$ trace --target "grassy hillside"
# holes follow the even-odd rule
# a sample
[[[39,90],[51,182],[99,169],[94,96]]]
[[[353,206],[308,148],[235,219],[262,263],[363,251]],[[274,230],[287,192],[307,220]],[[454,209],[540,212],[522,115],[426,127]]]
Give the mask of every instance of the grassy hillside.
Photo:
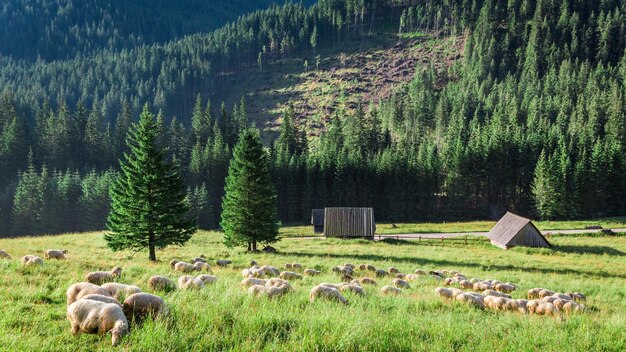
[[[122,349],[135,351],[182,350],[292,351],[296,350],[389,351],[427,350],[450,351],[538,350],[547,351],[582,350],[623,351],[626,347],[626,290],[624,286],[626,259],[626,238],[554,237],[555,250],[521,248],[504,251],[487,244],[438,246],[431,244],[327,240],[285,240],[278,244],[279,254],[246,254],[223,247],[219,233],[204,232],[199,234],[184,248],[174,248],[158,253],[162,262],[148,263],[143,252],[131,260],[128,253],[111,253],[105,246],[100,233],[90,233],[49,237],[0,240],[0,247],[14,255],[14,261],[0,260],[0,283],[0,345],[6,350],[27,351],[121,350],[110,346],[110,336],[82,335],[72,336],[65,315],[65,289],[89,271],[120,265],[124,268],[121,282],[135,284],[147,290],[146,282],[151,275],[160,274],[176,279],[178,275],[171,271],[167,262],[175,258],[188,259],[204,253],[212,259],[227,258],[235,262],[232,268],[215,270],[219,282],[198,292],[174,292],[163,297],[171,309],[171,316],[133,328],[131,334],[124,339]],[[521,287],[513,296],[521,298],[528,289],[539,286],[561,291],[576,290],[587,294],[589,311],[585,314],[555,318],[478,310],[441,301],[432,291],[441,283],[431,279],[414,280],[412,287],[397,297],[382,297],[377,291],[392,279],[379,279],[379,287],[368,287],[366,297],[348,296],[349,306],[324,301],[309,303],[308,290],[319,282],[337,282],[340,278],[330,274],[331,267],[345,262],[368,263],[384,268],[395,266],[405,273],[418,269],[455,269],[471,277],[492,278],[514,282]],[[321,277],[305,279],[294,283],[296,292],[280,299],[252,298],[239,286],[241,269],[252,259],[277,266],[296,261],[324,272]],[[43,268],[24,269],[19,265],[18,258],[27,253],[40,254],[48,248],[68,248],[70,259],[62,262],[46,262]]]

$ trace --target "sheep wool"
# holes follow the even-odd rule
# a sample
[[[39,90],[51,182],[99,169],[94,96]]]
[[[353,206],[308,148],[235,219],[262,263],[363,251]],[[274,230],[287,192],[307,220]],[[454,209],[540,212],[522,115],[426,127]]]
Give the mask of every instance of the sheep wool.
[[[386,285],[388,286],[383,286],[380,290],[381,294],[386,295],[397,295],[401,293],[403,291],[399,288],[393,287],[394,286],[390,286]]]
[[[348,285],[344,285],[339,289],[341,293],[342,292],[350,292],[354,293],[358,295],[365,295],[365,290],[361,286],[353,284],[346,284]]]
[[[389,273],[393,273],[395,274],[400,272],[400,270],[394,267],[389,267],[388,270]]]
[[[272,286],[276,286],[276,287],[284,285],[289,283],[288,281],[280,278],[272,278],[266,281],[265,286],[269,287]]]
[[[204,262],[195,262],[197,263],[193,264],[195,270],[198,271],[204,271],[209,273],[212,274],[213,272],[210,265],[208,263]]]
[[[26,255],[21,258],[21,262],[22,266],[28,267],[29,266],[42,266],[44,263],[42,258],[34,255]]]
[[[367,266],[366,264],[366,269],[369,271],[375,272],[377,270],[375,266],[368,264]]]
[[[0,259],[12,259],[12,258],[6,251],[2,250],[0,250]]]
[[[82,297],[81,300],[92,300],[101,302],[105,303],[116,304],[120,306],[121,307],[122,306],[120,302],[114,298],[111,297],[98,294],[89,294]]]
[[[110,296],[109,292],[104,288],[94,284],[86,282],[82,282],[71,285],[66,292],[66,297],[68,306],[75,302],[79,300],[83,297],[90,294],[96,294],[106,296]]]
[[[514,285],[507,283],[503,284],[501,283],[496,285],[495,286],[495,290],[499,292],[505,293],[509,293],[513,292],[516,288]]]
[[[205,285],[214,283],[217,281],[217,277],[212,275],[208,275],[204,274],[206,275],[198,275],[196,278],[202,281]]]
[[[294,272],[286,271],[284,271],[280,273],[279,277],[284,280],[302,280],[302,276],[301,275]]]
[[[538,295],[539,298],[543,298],[549,296],[551,296],[556,293],[556,292],[546,289],[544,289],[540,291]]]
[[[344,263],[343,267],[344,266],[345,267],[349,267],[354,270],[355,268],[356,270],[356,266],[354,264],[350,263]]]
[[[183,276],[181,276],[178,281],[178,285],[181,289],[186,290],[196,289],[200,289],[204,287],[204,282],[201,280],[195,277],[187,275]]]
[[[175,259],[170,261],[170,266],[172,270],[175,270],[175,265],[181,261]]]
[[[221,267],[225,267],[231,264],[233,262],[229,260],[218,260],[217,259],[216,264]]]
[[[389,275],[388,272],[382,269],[377,269],[375,272],[377,277],[385,277]]]
[[[67,319],[70,321],[72,334],[83,333],[96,333],[103,335],[110,331],[112,334],[112,345],[117,346],[123,337],[129,333],[129,326],[128,321],[122,309],[119,305],[90,300],[78,300],[70,305],[67,310]]]
[[[154,318],[162,314],[165,310],[165,301],[160,297],[147,293],[136,293],[127,297],[124,301],[122,307],[127,318],[132,320],[141,321],[147,317],[150,316]]]
[[[319,298],[325,298],[331,300],[335,300],[340,302],[346,305],[349,304],[348,300],[342,295],[338,289],[331,287],[318,285],[314,287],[310,290],[310,301],[313,302]]]
[[[155,275],[157,276],[152,276],[148,281],[148,287],[153,290],[156,291],[168,291],[175,290],[176,286],[174,282],[168,278],[164,276]]]
[[[423,276],[427,275],[427,272],[421,269],[416,269],[414,273],[417,275]]]
[[[392,282],[394,286],[398,288],[407,289],[411,288],[408,282],[404,280],[397,278],[392,281]]]
[[[478,295],[474,295],[469,293],[461,293],[454,298],[458,301],[463,302],[464,302],[470,305],[478,308],[483,309],[485,308],[483,300],[483,296],[479,294]]]
[[[489,296],[502,297],[510,299],[511,297],[510,295],[500,292],[493,290],[484,290],[482,295]]]
[[[174,270],[177,271],[179,271],[185,273],[190,273],[196,270],[196,267],[192,264],[184,262],[177,262],[174,266]]]
[[[100,271],[98,272],[91,272],[85,275],[85,281],[89,282],[93,284],[100,285],[104,283],[111,282],[113,281],[121,275],[122,269],[119,267],[115,267],[109,272]]]
[[[117,283],[106,283],[100,286],[108,291],[110,296],[121,301],[121,297],[125,298],[130,295],[143,292],[139,287],[132,285],[128,285]]]
[[[66,259],[67,250],[63,249],[59,250],[55,249],[49,249],[51,250],[46,250],[44,253],[44,257],[46,260],[53,259],[65,260]]]
[[[255,285],[259,285],[264,286],[267,282],[267,280],[262,279],[250,278],[246,278],[241,281],[241,285],[248,288]]]
[[[333,284],[329,283],[321,283],[317,286],[322,286],[334,288],[338,290],[342,289],[340,288],[346,285],[346,283]]]

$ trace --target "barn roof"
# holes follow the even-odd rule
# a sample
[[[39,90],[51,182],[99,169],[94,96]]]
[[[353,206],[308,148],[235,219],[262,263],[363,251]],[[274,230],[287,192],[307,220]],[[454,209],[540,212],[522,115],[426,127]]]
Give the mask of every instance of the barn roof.
[[[546,238],[541,233],[532,222],[531,220],[509,212],[507,212],[490,231],[487,236],[491,241],[494,244],[500,247],[506,248],[516,235],[527,226],[531,226],[537,236],[540,236],[548,245],[550,245]]]

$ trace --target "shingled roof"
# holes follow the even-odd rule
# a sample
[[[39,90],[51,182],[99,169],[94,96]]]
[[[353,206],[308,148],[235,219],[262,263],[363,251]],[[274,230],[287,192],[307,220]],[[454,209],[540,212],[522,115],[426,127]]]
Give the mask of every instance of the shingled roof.
[[[491,240],[492,244],[505,249],[516,246],[537,247],[550,247],[551,245],[547,240],[529,219],[517,215],[510,212],[507,212],[490,231],[487,236]]]

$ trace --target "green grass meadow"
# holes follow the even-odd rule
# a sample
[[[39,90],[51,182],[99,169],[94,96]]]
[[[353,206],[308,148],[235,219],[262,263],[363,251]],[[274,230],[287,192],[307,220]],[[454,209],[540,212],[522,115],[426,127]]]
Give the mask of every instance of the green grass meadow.
[[[230,250],[221,244],[221,233],[200,231],[185,247],[174,247],[157,253],[160,262],[150,264],[144,251],[130,259],[131,252],[112,253],[106,246],[101,233],[70,234],[59,236],[0,240],[0,248],[10,253],[14,259],[0,261],[0,351],[11,351],[311,351],[626,351],[626,236],[553,236],[553,249],[516,248],[505,251],[483,242],[468,244],[387,240],[383,241],[320,239],[285,239],[276,244],[279,254],[249,254],[240,249]],[[520,299],[530,287],[543,287],[559,291],[580,291],[587,295],[588,311],[583,314],[555,317],[532,316],[509,312],[483,311],[439,299],[433,291],[442,283],[430,277],[411,282],[412,288],[395,297],[380,296],[378,289],[383,285],[391,283],[391,278],[378,279],[378,286],[369,286],[365,297],[346,294],[349,306],[329,301],[309,302],[309,290],[318,283],[341,281],[330,269],[347,261],[355,264],[368,263],[385,269],[393,265],[406,273],[419,269],[454,269],[470,277],[511,281],[521,288],[512,295]],[[105,337],[82,334],[73,337],[66,317],[65,290],[92,270],[108,270],[117,264],[124,268],[120,282],[137,285],[149,293],[146,282],[150,276],[158,274],[177,280],[180,274],[171,271],[168,262],[172,259],[190,260],[202,254],[212,259],[231,259],[234,266],[225,269],[213,268],[218,282],[199,291],[178,291],[166,294],[160,293],[170,308],[170,314],[131,328],[131,332],[119,347],[111,347],[110,334]],[[240,285],[241,271],[252,260],[280,267],[289,262],[300,262],[306,267],[322,270],[322,276],[292,282],[296,291],[282,298],[251,297]],[[42,268],[22,268],[18,259],[25,254],[43,255],[43,250],[62,247],[69,250],[67,261],[46,261]]]

